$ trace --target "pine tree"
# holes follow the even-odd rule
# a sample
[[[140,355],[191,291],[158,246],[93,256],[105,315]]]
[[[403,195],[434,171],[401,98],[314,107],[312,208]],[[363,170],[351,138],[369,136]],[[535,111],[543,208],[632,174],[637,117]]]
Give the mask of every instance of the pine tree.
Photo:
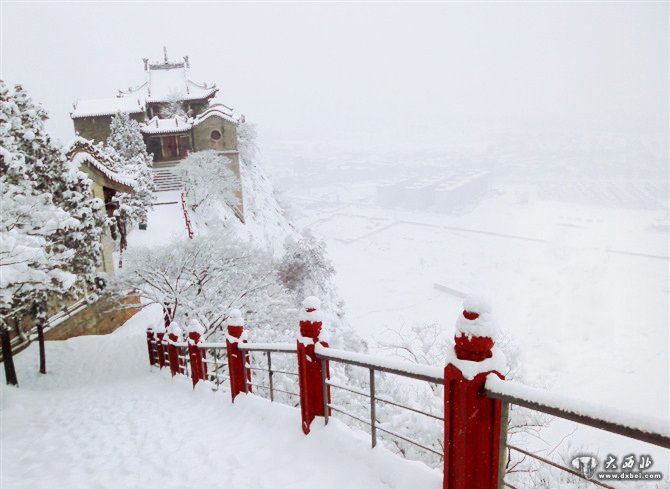
[[[41,344],[40,372],[46,372],[43,342],[43,329],[47,322],[47,300],[54,298],[73,298],[96,283],[96,272],[101,250],[101,238],[104,224],[103,201],[91,197],[91,183],[87,176],[67,161],[61,151],[53,143],[43,127],[47,114],[41,106],[34,104],[24,89],[18,85],[12,90],[0,81],[0,142],[2,157],[0,183],[3,195],[2,229],[3,237],[0,252],[0,266],[2,270],[2,291],[0,303],[0,329],[6,332],[10,321],[17,323],[20,318],[29,312],[35,320]]]
[[[114,196],[113,201],[115,205],[114,218],[114,227],[119,239],[120,256],[118,264],[121,268],[123,252],[126,248],[129,229],[136,223],[146,223],[148,210],[152,208],[154,187],[152,167],[153,156],[147,153],[143,137],[138,122],[132,119],[125,113],[118,113],[112,120],[106,151],[112,160],[116,162],[115,170],[135,181],[135,189],[132,194],[120,193]]]

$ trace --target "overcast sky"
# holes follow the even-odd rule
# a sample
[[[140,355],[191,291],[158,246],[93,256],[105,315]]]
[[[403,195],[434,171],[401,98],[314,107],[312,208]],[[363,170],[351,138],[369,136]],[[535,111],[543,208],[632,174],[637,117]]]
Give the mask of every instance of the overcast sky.
[[[447,126],[508,128],[553,126],[586,131],[614,130],[665,134],[668,120],[668,3],[516,3],[336,4],[104,3],[2,3],[2,77],[9,83],[21,83],[51,112],[50,130],[64,142],[73,136],[69,112],[75,99],[114,96],[117,89],[143,82],[142,57],[160,61],[164,44],[173,59],[189,54],[194,80],[216,82],[224,100],[257,124],[265,141],[335,139],[357,134],[372,139],[413,139],[429,131],[437,136]]]

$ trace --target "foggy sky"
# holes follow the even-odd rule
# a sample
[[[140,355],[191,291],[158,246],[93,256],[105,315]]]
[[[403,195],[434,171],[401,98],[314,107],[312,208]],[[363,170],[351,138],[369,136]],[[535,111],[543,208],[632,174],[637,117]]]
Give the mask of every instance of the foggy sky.
[[[2,77],[10,84],[21,83],[51,112],[50,131],[64,142],[74,136],[69,114],[76,99],[112,97],[118,89],[144,82],[142,57],[161,61],[163,44],[173,60],[189,54],[193,80],[218,83],[221,98],[256,123],[265,143],[295,140],[345,141],[355,136],[371,142],[391,141],[409,144],[422,137],[439,139],[449,127],[476,131],[551,127],[580,132],[599,131],[632,132],[664,137],[668,122],[668,3],[529,3],[324,4],[248,4],[2,3]]]

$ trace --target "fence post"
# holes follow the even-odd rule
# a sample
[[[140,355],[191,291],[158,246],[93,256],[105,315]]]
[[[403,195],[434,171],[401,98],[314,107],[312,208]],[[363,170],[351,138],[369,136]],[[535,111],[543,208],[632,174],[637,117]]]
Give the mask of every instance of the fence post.
[[[445,429],[444,458],[444,489],[493,489],[497,487],[499,466],[498,462],[501,424],[501,402],[485,396],[482,392],[487,376],[492,373],[502,378],[506,363],[503,353],[495,348],[495,326],[490,313],[490,307],[484,299],[475,296],[465,298],[463,314],[457,319],[454,352],[450,352],[444,372],[445,383],[444,396]]]
[[[156,353],[154,347],[154,332],[153,327],[149,326],[146,331],[148,351],[150,365],[153,366],[157,364]]]
[[[204,334],[205,328],[196,320],[194,319],[190,321],[188,331],[188,349],[191,366],[191,373],[193,385],[195,387],[199,380],[206,378],[206,365],[203,361],[205,358],[205,351],[198,348],[202,334]]]
[[[165,361],[165,351],[163,343],[164,337],[166,331],[165,327],[163,323],[160,323],[153,328],[154,334],[154,340],[156,344],[156,353],[159,366],[161,369],[166,366]]]
[[[320,337],[323,321],[319,310],[320,302],[318,298],[310,296],[303,301],[303,311],[300,316],[300,335],[297,341],[297,351],[302,429],[305,434],[309,434],[311,423],[316,416],[323,416],[326,412],[325,404],[330,403],[330,388],[325,382],[329,377],[329,361],[318,361],[315,354],[315,346],[318,341],[324,346],[329,346],[326,342],[320,341]],[[324,404],[324,395],[327,399]]]
[[[226,346],[232,401],[234,402],[235,397],[242,392],[251,392],[251,386],[246,382],[251,382],[251,370],[246,368],[249,358],[249,354],[240,350],[238,344],[241,342],[246,343],[247,334],[244,330],[244,322],[241,313],[238,309],[232,309],[227,324],[227,331]],[[245,372],[247,377],[245,380]]]
[[[178,373],[181,373],[181,361],[179,358],[179,350],[175,344],[175,342],[182,342],[182,331],[176,322],[172,322],[168,330],[168,354],[170,366],[170,370],[173,377]]]

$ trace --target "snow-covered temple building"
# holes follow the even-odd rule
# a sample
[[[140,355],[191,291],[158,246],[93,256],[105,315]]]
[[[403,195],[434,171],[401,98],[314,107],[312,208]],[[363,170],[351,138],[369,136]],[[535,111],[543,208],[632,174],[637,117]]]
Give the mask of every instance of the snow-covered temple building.
[[[237,148],[237,124],[244,122],[243,116],[235,114],[233,110],[216,97],[219,90],[215,84],[199,83],[191,79],[189,56],[184,56],[180,62],[169,61],[164,47],[164,61],[151,64],[147,58],[143,59],[145,80],[142,84],[119,91],[115,97],[77,101],[71,114],[75,131],[79,137],[103,143],[109,136],[112,117],[119,112],[126,113],[133,119],[140,122],[148,152],[153,154],[156,185],[157,190],[177,190],[181,185],[170,170],[191,152],[205,150],[215,150],[227,156],[231,163],[231,168],[239,179],[239,160]],[[243,213],[241,203],[239,209],[241,217]],[[238,201],[242,202],[241,190]]]

